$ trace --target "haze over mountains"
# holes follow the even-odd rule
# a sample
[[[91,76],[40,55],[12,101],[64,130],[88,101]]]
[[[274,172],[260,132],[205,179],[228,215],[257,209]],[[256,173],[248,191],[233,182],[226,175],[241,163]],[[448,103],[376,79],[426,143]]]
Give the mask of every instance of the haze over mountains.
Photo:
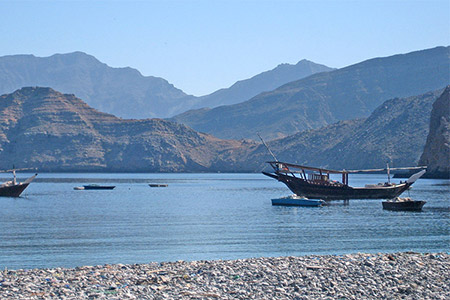
[[[265,72],[246,80],[240,81],[227,89],[222,89],[210,95],[199,97],[188,95],[173,86],[164,79],[151,76],[142,76],[137,70],[130,68],[112,68],[99,61],[94,57],[81,52],[76,52],[67,54],[56,54],[49,57],[36,57],[32,55],[16,55],[0,57],[0,94],[9,93],[26,86],[34,86],[49,87],[65,93],[72,93],[84,100],[91,106],[104,112],[110,113],[123,118],[142,119],[153,117],[165,118],[184,112],[190,109],[238,103],[247,100],[263,91],[268,91],[293,80],[297,80],[318,72],[328,71],[333,69],[305,60],[300,61],[297,65],[282,64],[270,71]]]
[[[289,83],[270,92],[262,93],[245,102],[233,105],[187,112],[170,119],[185,124],[196,130],[209,133],[221,138],[239,139],[244,138],[256,139],[256,132],[260,132],[265,138],[270,139],[284,137],[301,131],[318,128],[338,121],[366,117],[379,105],[384,101],[391,98],[412,96],[439,89],[449,84],[450,54],[450,47],[437,47],[435,48],[382,58],[371,59],[351,66],[329,72],[315,74],[303,79]]]
[[[238,81],[230,87],[225,89],[221,89],[211,94],[199,98],[197,103],[191,108],[213,108],[218,106],[235,104],[246,101],[263,92],[271,91],[287,83],[304,78],[313,74],[317,73],[330,71],[335,69],[303,59],[294,65],[288,64],[281,64],[273,69],[254,76],[249,79]]]
[[[36,57],[32,55],[16,55],[0,57],[0,93],[10,93],[20,88],[30,86],[50,87],[61,92],[74,94],[83,99],[93,107],[104,112],[112,113],[120,117],[139,119],[160,116],[167,116],[176,111],[176,107],[183,103],[188,103],[193,97],[186,94],[161,78],[149,76],[144,78],[137,70],[130,68],[112,68],[99,61],[94,57],[81,52],[75,52],[67,54],[56,54],[49,57]]]

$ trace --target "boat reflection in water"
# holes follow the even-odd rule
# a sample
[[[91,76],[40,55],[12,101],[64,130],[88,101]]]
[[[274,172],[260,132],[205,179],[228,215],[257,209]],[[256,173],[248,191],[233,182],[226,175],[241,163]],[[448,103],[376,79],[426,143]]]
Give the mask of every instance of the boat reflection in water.
[[[325,202],[324,200],[318,199],[310,199],[303,197],[295,195],[291,195],[291,196],[280,198],[272,199],[272,205],[285,206],[300,206],[315,207],[322,206]]]

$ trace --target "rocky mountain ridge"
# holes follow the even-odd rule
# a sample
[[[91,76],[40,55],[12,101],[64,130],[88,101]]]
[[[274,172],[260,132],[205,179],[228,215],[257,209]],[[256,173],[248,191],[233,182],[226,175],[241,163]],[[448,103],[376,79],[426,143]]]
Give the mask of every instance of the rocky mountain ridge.
[[[442,94],[442,89],[420,95],[406,98],[395,98],[386,101],[377,108],[368,118],[342,121],[317,129],[301,132],[284,138],[271,141],[268,144],[279,160],[304,165],[334,169],[353,169],[384,168],[388,161],[392,167],[409,167],[417,165],[425,145],[433,103]],[[264,161],[272,160],[266,149],[261,145],[250,153],[246,160],[250,162],[255,162],[254,169],[258,170],[264,167]]]
[[[91,171],[114,172],[187,172],[244,171],[234,159],[247,151],[249,144],[245,142],[221,140],[209,135],[196,132],[186,126],[158,119],[132,120],[124,120],[111,115],[97,111],[73,95],[62,94],[49,88],[29,87],[0,97],[0,168],[9,170],[12,166],[37,168],[41,171]]]
[[[288,64],[287,63],[278,65],[277,67],[271,70],[263,72],[248,79],[238,81],[228,88],[221,89],[209,95],[199,97],[198,101],[191,109],[212,108],[225,105],[230,105],[240,103],[250,99],[258,94],[271,91],[287,83],[298,80],[317,73],[332,71],[335,69],[303,59],[294,65]]]

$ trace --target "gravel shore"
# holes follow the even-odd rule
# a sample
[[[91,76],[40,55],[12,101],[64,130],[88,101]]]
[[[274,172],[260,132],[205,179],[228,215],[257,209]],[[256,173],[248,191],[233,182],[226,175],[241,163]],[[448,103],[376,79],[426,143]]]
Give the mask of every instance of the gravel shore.
[[[2,270],[0,276],[0,299],[450,299],[450,255],[445,253],[426,254],[406,252],[387,254],[359,254],[268,258],[229,260],[155,263],[128,265],[123,264],[79,267],[71,269],[65,268],[21,270]]]

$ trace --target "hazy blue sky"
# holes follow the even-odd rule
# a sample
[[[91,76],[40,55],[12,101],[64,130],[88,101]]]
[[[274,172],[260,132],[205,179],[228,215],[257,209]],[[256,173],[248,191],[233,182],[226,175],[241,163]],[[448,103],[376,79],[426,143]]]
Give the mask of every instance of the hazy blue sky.
[[[33,54],[37,56],[49,56],[55,53],[82,51],[92,55],[113,67],[129,66],[138,69],[142,74],[162,77],[187,93],[197,95],[206,94],[275,67],[281,63],[295,63],[304,58],[333,67],[344,67],[370,58],[390,55],[450,44],[450,0],[408,1],[404,0],[378,1],[371,0],[351,1],[248,1],[189,1],[64,1],[1,1],[0,3],[0,56],[15,54]]]

